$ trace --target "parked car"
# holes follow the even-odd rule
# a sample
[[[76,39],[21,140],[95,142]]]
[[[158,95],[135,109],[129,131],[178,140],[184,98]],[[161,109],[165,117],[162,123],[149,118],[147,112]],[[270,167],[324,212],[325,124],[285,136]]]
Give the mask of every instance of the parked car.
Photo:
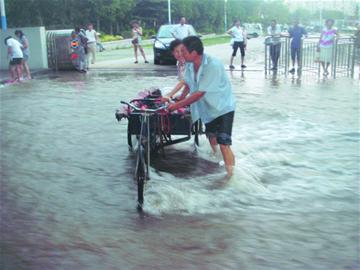
[[[156,36],[153,36],[154,40],[153,48],[154,52],[154,64],[158,65],[161,64],[176,64],[176,60],[173,56],[171,52],[169,47],[171,42],[175,39],[172,35],[173,29],[179,25],[177,24],[173,24],[169,25],[162,25],[159,29]],[[194,28],[190,25],[189,24],[191,34],[193,35],[197,35],[197,34]]]
[[[243,26],[247,34],[247,37],[248,39],[253,38],[257,38],[257,37],[262,35],[263,33],[262,25],[259,23],[244,23]]]

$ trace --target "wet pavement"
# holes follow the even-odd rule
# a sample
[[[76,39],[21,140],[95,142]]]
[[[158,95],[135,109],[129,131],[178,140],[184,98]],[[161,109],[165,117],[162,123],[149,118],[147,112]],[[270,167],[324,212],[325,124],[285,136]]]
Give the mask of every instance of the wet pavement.
[[[146,185],[144,214],[136,212],[136,188],[133,178],[135,156],[128,151],[126,137],[127,121],[117,122],[114,115],[120,100],[128,100],[136,96],[139,91],[152,86],[166,88],[176,83],[175,67],[160,67],[151,65],[129,68],[131,57],[125,58],[124,67],[93,68],[88,74],[65,72],[43,75],[20,84],[0,88],[1,235],[1,269],[19,270],[58,269],[195,269],[359,269],[359,122],[359,81],[345,78],[319,80],[316,76],[305,75],[301,78],[280,75],[265,77],[260,68],[263,54],[249,50],[249,71],[229,73],[237,103],[233,133],[233,148],[236,155],[235,176],[227,186],[216,185],[224,175],[224,169],[217,158],[212,157],[206,139],[202,137],[199,148],[195,149],[192,140],[167,149],[165,156],[153,160],[151,174],[152,180]],[[222,49],[225,60],[227,45],[207,49],[209,53]]]

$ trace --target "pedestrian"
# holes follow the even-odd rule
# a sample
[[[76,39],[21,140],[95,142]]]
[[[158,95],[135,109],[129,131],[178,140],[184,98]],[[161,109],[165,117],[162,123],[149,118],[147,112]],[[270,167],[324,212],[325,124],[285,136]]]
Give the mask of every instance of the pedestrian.
[[[184,46],[180,40],[176,39],[170,43],[170,49],[172,53],[177,61],[177,73],[179,82],[172,91],[162,97],[162,102],[170,102],[174,97],[174,95],[182,89],[183,89],[182,93],[178,98],[177,96],[177,100],[181,100],[185,98],[189,92],[189,88],[186,85],[185,80],[184,82],[185,66],[185,59],[183,56],[183,48]]]
[[[171,33],[174,38],[177,39],[181,40],[193,34],[191,31],[191,26],[188,24],[186,24],[186,19],[185,17],[181,17],[178,25],[174,27]]]
[[[335,22],[333,19],[327,19],[325,22],[325,26],[321,33],[319,41],[317,50],[320,52],[319,59],[324,71],[323,75],[326,77],[329,74],[328,69],[333,59],[333,47],[337,33],[337,29],[333,27],[333,26]]]
[[[10,36],[9,36],[4,39],[5,44],[7,47],[8,52],[8,56],[10,60],[9,64],[9,68],[10,82],[15,82],[16,80],[19,82],[21,81],[22,73],[23,54],[22,47],[21,43],[15,39]]]
[[[184,99],[168,106],[168,111],[173,111],[185,106],[190,105],[192,119],[193,123],[200,119],[206,125],[206,133],[212,149],[215,154],[218,150],[218,145],[220,145],[220,150],[222,154],[226,168],[228,178],[233,175],[233,169],[235,162],[235,157],[231,149],[231,137],[235,106],[235,98],[233,95],[230,81],[223,66],[222,62],[214,58],[203,53],[204,49],[202,42],[197,36],[189,36],[182,41],[183,45],[183,56],[187,63],[185,71],[184,81],[190,91],[190,95]]]
[[[90,57],[91,59],[91,64],[95,64],[96,55],[96,51],[98,39],[97,32],[94,30],[92,22],[87,25],[87,31],[86,29],[85,33],[87,40],[87,55],[86,59],[87,63],[87,67],[91,66],[90,65]]]
[[[144,60],[145,63],[149,63],[146,58],[144,51],[141,45],[143,32],[142,29],[142,28],[137,21],[132,21],[131,26],[132,24],[132,43],[134,48],[135,62],[133,63],[137,64],[138,62],[138,49],[139,49],[142,56],[143,56]]]
[[[246,68],[246,65],[244,65],[245,51],[247,44],[247,37],[246,32],[241,26],[240,20],[235,20],[233,27],[228,30],[227,34],[231,35],[232,39],[232,45],[233,51],[230,59],[230,63],[229,68],[231,69],[235,69],[235,66],[233,65],[233,61],[237,53],[237,50],[240,49],[241,57],[241,68]]]
[[[281,39],[280,41],[281,35],[281,29],[279,25],[278,26],[276,20],[272,20],[270,25],[267,30],[269,36],[268,41],[267,41],[270,46],[270,55],[272,62],[272,66],[271,70],[276,71],[278,67],[278,61],[280,56],[281,48]]]
[[[292,74],[296,73],[295,72],[295,63],[297,60],[297,64],[298,72],[301,67],[301,51],[302,39],[303,37],[307,37],[307,33],[304,27],[299,24],[299,20],[295,18],[294,22],[293,27],[288,30],[291,40],[291,50],[292,68],[289,72]]]
[[[28,40],[24,34],[21,30],[17,30],[16,29],[15,34],[19,40],[22,45],[23,59],[23,63],[22,63],[26,73],[26,77],[27,79],[31,79],[31,75],[30,70],[28,63],[29,58],[30,54],[29,44]]]
[[[74,66],[79,72],[86,73],[87,66],[86,63],[86,56],[85,49],[87,45],[87,39],[83,30],[80,29],[80,27],[75,27],[75,29],[71,34],[71,46],[72,52],[71,59]]]

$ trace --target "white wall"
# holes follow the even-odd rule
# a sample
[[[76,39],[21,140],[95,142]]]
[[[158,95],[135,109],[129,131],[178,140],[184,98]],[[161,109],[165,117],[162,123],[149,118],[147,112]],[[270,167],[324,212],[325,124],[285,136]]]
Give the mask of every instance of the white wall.
[[[8,36],[16,37],[14,33],[16,29],[22,30],[29,42],[30,53],[29,62],[30,69],[47,69],[48,67],[47,57],[46,34],[44,27],[22,27],[14,29],[9,29],[6,31],[0,31],[0,69],[8,69],[8,63],[9,61],[7,57],[7,48],[3,40]]]

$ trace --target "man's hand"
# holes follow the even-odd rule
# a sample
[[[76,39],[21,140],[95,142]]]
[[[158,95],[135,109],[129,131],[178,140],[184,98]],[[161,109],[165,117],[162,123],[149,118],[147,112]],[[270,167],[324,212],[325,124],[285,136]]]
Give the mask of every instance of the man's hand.
[[[168,105],[167,109],[169,112],[174,111],[178,108],[177,107],[176,103],[172,103]]]
[[[171,100],[171,98],[165,95],[166,96],[162,96],[160,101],[163,103],[170,102]]]

